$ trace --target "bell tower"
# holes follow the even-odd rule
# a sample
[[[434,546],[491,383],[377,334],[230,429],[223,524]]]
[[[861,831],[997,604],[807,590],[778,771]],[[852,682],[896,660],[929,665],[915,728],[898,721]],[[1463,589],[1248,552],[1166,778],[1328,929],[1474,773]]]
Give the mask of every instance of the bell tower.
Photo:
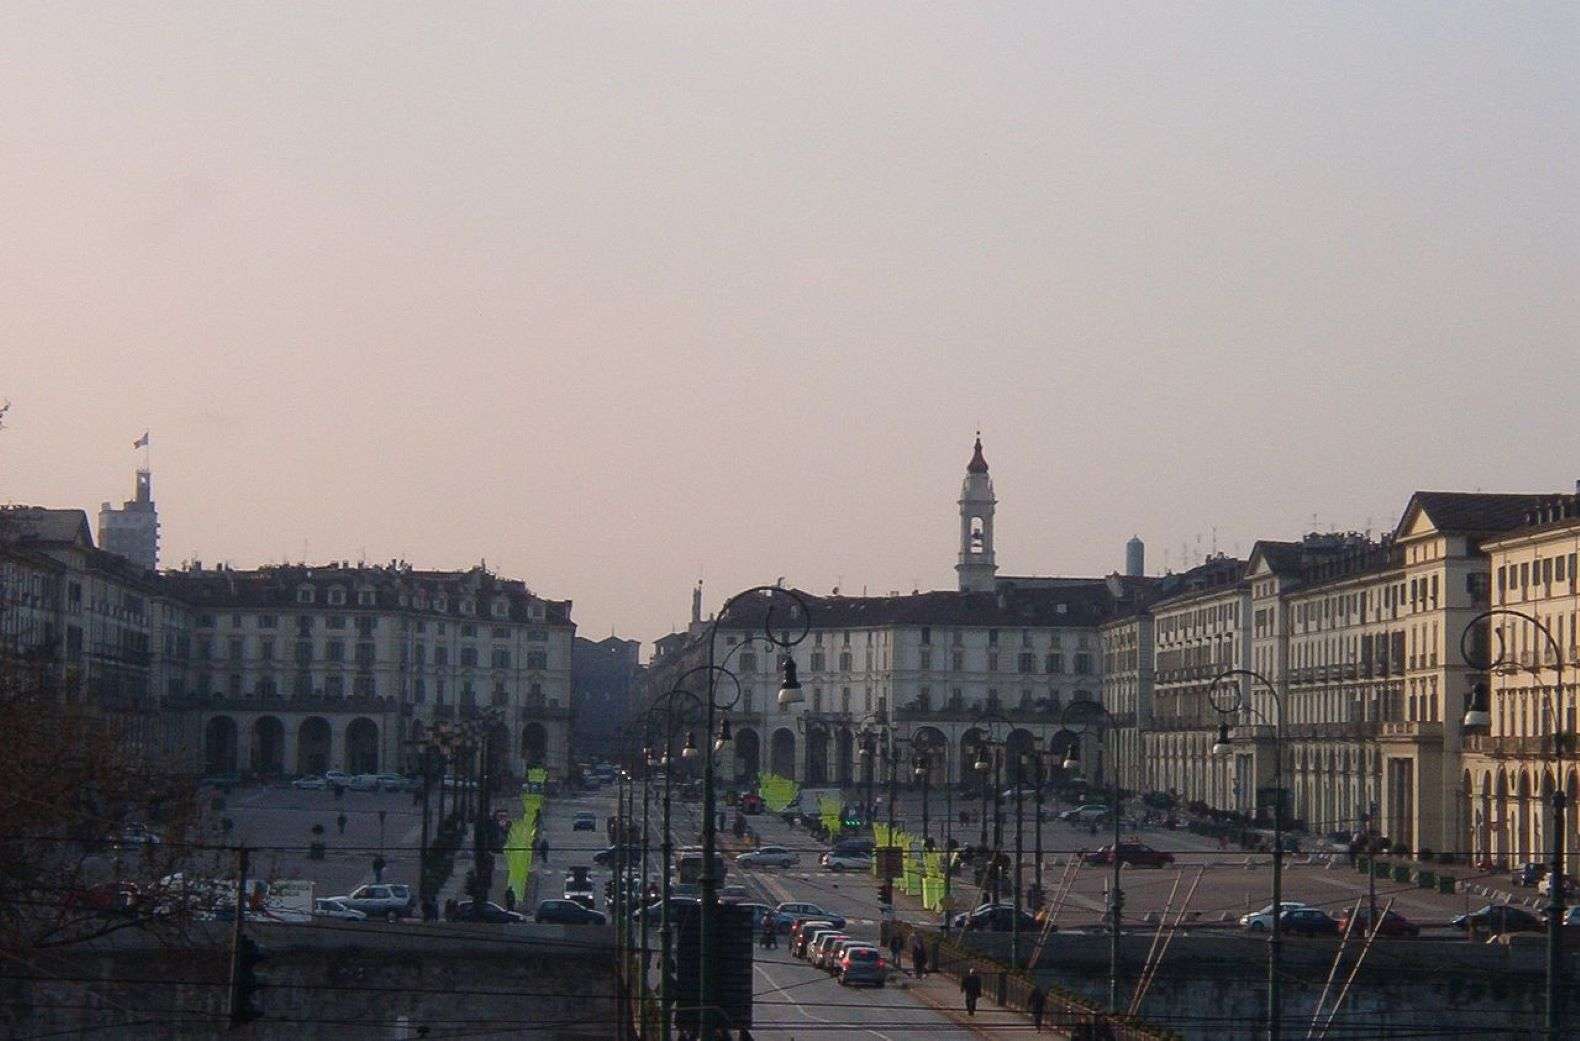
[[[956,567],[960,591],[994,591],[996,567],[993,544],[993,520],[996,501],[978,430],[973,455],[968,465],[959,502],[961,526],[959,559]]]

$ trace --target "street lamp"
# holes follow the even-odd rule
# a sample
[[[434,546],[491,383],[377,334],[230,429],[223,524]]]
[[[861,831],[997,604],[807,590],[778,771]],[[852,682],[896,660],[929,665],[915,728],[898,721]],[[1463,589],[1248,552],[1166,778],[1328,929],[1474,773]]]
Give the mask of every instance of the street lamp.
[[[673,941],[670,918],[673,848],[671,818],[672,810],[672,754],[678,725],[677,710],[684,701],[699,716],[702,711],[701,699],[689,691],[677,686],[654,699],[647,709],[646,721],[649,731],[660,718],[663,723],[661,751],[655,749],[649,758],[663,770],[662,833],[661,850],[662,854],[660,904],[660,988],[661,1040],[670,1041],[673,1015]],[[644,958],[647,947],[646,932],[648,913],[644,905],[642,916]],[[688,731],[687,744],[690,748],[694,759],[695,749],[694,734]]]
[[[1268,1041],[1279,1041],[1281,1033],[1281,993],[1280,986],[1282,935],[1283,792],[1283,739],[1284,705],[1283,696],[1269,679],[1257,671],[1243,668],[1231,668],[1218,673],[1212,680],[1207,693],[1208,700],[1223,718],[1212,752],[1219,757],[1230,755],[1235,747],[1229,732],[1228,718],[1245,711],[1271,724],[1274,738],[1274,801],[1273,810],[1274,840],[1272,880],[1272,919],[1270,931],[1268,967]],[[1275,718],[1270,721],[1246,699],[1241,684],[1224,682],[1242,677],[1261,683],[1266,689],[1276,710]]]
[[[809,604],[801,594],[777,585],[763,585],[738,592],[726,600],[710,624],[706,634],[708,657],[706,666],[700,668],[708,677],[704,700],[705,734],[712,736],[716,731],[715,713],[733,707],[734,701],[722,707],[714,700],[719,672],[726,672],[736,683],[736,699],[740,694],[739,680],[716,662],[717,632],[721,622],[729,616],[733,606],[751,596],[766,601],[761,624],[767,641],[784,652],[780,661],[782,680],[777,703],[786,708],[805,699],[790,650],[809,635],[811,627]],[[717,978],[716,928],[719,880],[714,872],[717,841],[715,755],[704,756],[702,854],[699,971],[699,1037],[712,1039],[715,1033],[714,1020],[720,1006]],[[783,595],[792,601],[791,617],[800,614],[800,631],[792,638],[789,632],[774,633],[775,602]]]
[[[1471,667],[1486,671],[1517,667],[1510,662],[1508,645],[1502,623],[1493,628],[1498,640],[1498,655],[1491,660],[1476,651],[1473,638],[1480,626],[1501,615],[1519,620],[1535,629],[1546,643],[1546,656],[1551,657],[1556,680],[1551,690],[1541,685],[1543,669],[1541,654],[1535,654],[1524,667],[1541,688],[1551,721],[1551,760],[1554,777],[1551,805],[1552,816],[1549,885],[1547,970],[1545,1004],[1545,1033],[1549,1041],[1557,1041],[1563,1034],[1563,939],[1565,903],[1564,853],[1566,804],[1564,759],[1569,741],[1564,729],[1564,656],[1562,646],[1549,627],[1532,615],[1512,608],[1495,608],[1479,614],[1467,624],[1460,637],[1461,656]],[[1461,724],[1464,729],[1489,729],[1491,725],[1490,694],[1486,682],[1476,683]]]
[[[1119,992],[1124,896],[1121,884],[1122,860],[1120,855],[1121,831],[1121,792],[1117,769],[1113,769],[1112,792],[1110,812],[1113,824],[1109,910],[1110,922],[1109,1011],[1112,1015],[1119,1011]],[[1081,738],[1087,725],[1112,733],[1116,722],[1108,708],[1098,701],[1079,700],[1071,703],[1064,711],[1063,723],[1070,737],[1062,768],[1073,776],[1079,775]]]

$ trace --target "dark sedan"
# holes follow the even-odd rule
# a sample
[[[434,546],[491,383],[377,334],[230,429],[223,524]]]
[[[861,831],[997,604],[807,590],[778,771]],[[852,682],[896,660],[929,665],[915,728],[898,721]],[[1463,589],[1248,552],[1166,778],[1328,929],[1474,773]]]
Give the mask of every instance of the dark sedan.
[[[1013,932],[1015,919],[1015,909],[1012,905],[1000,904],[998,905],[982,905],[970,912],[958,914],[952,923],[956,929],[991,932]],[[1020,913],[1019,929],[1023,932],[1038,930],[1042,926],[1033,915],[1023,909]]]
[[[1338,935],[1340,930],[1338,921],[1321,909],[1308,907],[1295,909],[1284,912],[1281,923],[1284,931],[1289,934],[1309,936]]]
[[[1420,926],[1409,921],[1402,915],[1397,912],[1390,910],[1385,913],[1379,912],[1379,924],[1376,931],[1379,936],[1388,937],[1418,937],[1421,931]],[[1371,931],[1370,913],[1368,908],[1362,907],[1355,917],[1353,928],[1358,936]],[[1351,910],[1347,909],[1339,917],[1339,928],[1342,933],[1350,929]]]
[[[1545,927],[1540,919],[1524,910],[1510,905],[1492,905],[1488,904],[1472,913],[1455,918],[1452,923],[1455,928],[1493,934],[1542,931]]]
[[[1174,863],[1175,857],[1170,853],[1153,849],[1145,844],[1132,842],[1122,842],[1118,845],[1117,856],[1120,863],[1135,867],[1164,868]],[[1115,854],[1112,846],[1105,846],[1084,855],[1084,861],[1088,866],[1110,865],[1114,862]]]
[[[571,900],[546,900],[539,903],[534,916],[534,922],[575,925],[587,924],[602,925],[607,923],[607,918],[603,913],[586,908]]]
[[[507,910],[495,903],[485,902],[478,907],[474,914],[473,901],[465,900],[458,903],[454,914],[450,920],[459,922],[476,921],[497,924],[509,924],[525,922],[527,917],[519,913]]]

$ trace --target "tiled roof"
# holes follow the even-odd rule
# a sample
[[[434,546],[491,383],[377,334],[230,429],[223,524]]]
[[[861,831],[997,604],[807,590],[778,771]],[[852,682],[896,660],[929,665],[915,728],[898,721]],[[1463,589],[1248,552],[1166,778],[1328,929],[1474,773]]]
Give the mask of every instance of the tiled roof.
[[[871,627],[889,625],[950,625],[980,627],[1092,627],[1112,616],[1114,603],[1104,579],[1089,579],[1073,584],[1049,588],[1003,588],[995,592],[936,591],[895,596],[870,597],[818,596],[796,591],[807,602],[813,627],[821,629]],[[760,629],[771,602],[775,629],[803,625],[799,619],[790,619],[792,600],[787,596],[746,598],[733,604],[720,623],[721,628]]]
[[[1408,518],[1412,507],[1419,506],[1439,530],[1476,534],[1501,532],[1526,524],[1526,515],[1549,497],[1541,495],[1418,491],[1412,497],[1403,517]]]
[[[0,508],[0,538],[24,541],[93,546],[93,541],[86,513],[79,509],[56,509],[28,506]]]

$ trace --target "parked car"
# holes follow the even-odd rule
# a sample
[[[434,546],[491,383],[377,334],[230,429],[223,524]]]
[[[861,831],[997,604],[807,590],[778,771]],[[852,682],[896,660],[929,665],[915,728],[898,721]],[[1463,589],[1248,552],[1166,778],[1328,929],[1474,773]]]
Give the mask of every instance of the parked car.
[[[839,928],[843,928],[847,920],[842,916],[828,912],[816,904],[800,902],[784,902],[776,906],[774,911],[776,927],[779,931],[787,931],[797,919],[815,918],[829,921]]]
[[[597,818],[595,814],[589,811],[584,811],[574,814],[572,831],[597,831]]]
[[[804,957],[807,944],[820,929],[832,929],[833,925],[831,921],[812,919],[803,919],[795,924],[789,932],[789,949],[793,957]]]
[[[1567,907],[1562,923],[1566,927],[1580,927],[1580,905],[1576,905]],[[1544,924],[1548,919],[1544,912],[1543,917]]]
[[[821,855],[820,862],[823,868],[831,871],[854,870],[863,871],[872,869],[873,857],[869,854],[857,852],[843,852],[835,850],[831,850]]]
[[[1520,908],[1509,905],[1495,905],[1489,904],[1471,913],[1457,917],[1451,922],[1454,927],[1463,930],[1474,929],[1479,932],[1495,934],[1541,931],[1546,927],[1539,918]]]
[[[410,791],[420,787],[420,782],[395,772],[384,772],[376,775],[382,789],[389,792]]]
[[[799,855],[783,846],[764,846],[754,850],[743,853],[736,857],[736,862],[743,867],[790,867],[799,863]]]
[[[343,771],[335,770],[327,770],[323,775],[326,781],[333,786],[348,786],[353,778],[351,775]]]
[[[1318,908],[1305,907],[1286,911],[1282,917],[1283,930],[1294,935],[1316,936],[1321,935],[1337,935],[1340,931],[1338,921],[1324,911]]]
[[[884,986],[889,974],[888,962],[878,948],[868,945],[847,947],[836,965],[836,975],[841,986],[854,986],[866,984],[878,987]]]
[[[354,775],[347,786],[354,791],[379,791],[382,785],[380,775],[369,773]]]
[[[1549,871],[1537,884],[1538,895],[1547,896],[1551,895],[1552,885],[1552,875]],[[1577,886],[1576,880],[1571,876],[1566,875],[1561,886],[1562,895],[1567,898],[1575,894]]]
[[[1174,855],[1165,851],[1160,851],[1139,842],[1120,842],[1117,849],[1117,856],[1120,863],[1136,867],[1164,868],[1174,863],[1175,859]],[[1116,854],[1111,843],[1084,855],[1083,860],[1088,865],[1113,865]]]
[[[382,918],[391,922],[397,921],[411,912],[415,898],[409,886],[402,884],[369,884],[358,887],[345,897],[339,898],[346,906],[372,917]]]
[[[137,884],[127,881],[106,881],[91,886],[72,889],[67,894],[65,902],[67,911],[104,913],[129,912],[137,909],[141,901],[141,893]]]
[[[341,897],[315,898],[312,913],[315,918],[344,921],[367,921],[370,915],[348,905],[345,898]]]
[[[454,913],[450,920],[459,922],[470,921],[478,921],[495,924],[511,924],[525,922],[528,918],[523,914],[508,910],[492,902],[483,902],[474,915],[474,900],[462,900],[456,904]]]
[[[1514,869],[1510,880],[1512,885],[1523,887],[1528,887],[1536,885],[1538,881],[1544,878],[1547,872],[1547,868],[1544,864],[1532,861],[1523,863]]]
[[[876,847],[875,839],[869,838],[857,838],[839,839],[832,846],[829,852],[845,854],[872,856]]]
[[[587,924],[602,925],[607,923],[607,917],[601,912],[587,908],[579,903],[569,900],[543,900],[538,906],[533,917],[536,922],[574,925]]]
[[[1420,926],[1410,922],[1402,915],[1397,912],[1390,910],[1385,913],[1380,912],[1379,924],[1376,931],[1379,936],[1388,937],[1418,937],[1421,931]],[[1370,909],[1362,906],[1355,918],[1353,928],[1357,936],[1371,931]],[[1352,916],[1352,909],[1346,908],[1338,918],[1339,931],[1343,933],[1351,929],[1350,920]]]
[[[1087,804],[1061,812],[1059,816],[1059,820],[1078,825],[1087,825],[1104,821],[1110,816],[1110,807],[1100,804]]]
[[[292,780],[292,788],[300,790],[323,790],[329,787],[329,782],[321,775],[305,775]]]
[[[958,914],[952,924],[956,929],[994,932],[1009,932],[1014,930],[1015,909],[1012,904],[988,904],[980,905],[971,911]],[[1033,914],[1022,909],[1020,913],[1020,928],[1023,932],[1041,929],[1041,925]]]
[[[1272,922],[1273,905],[1269,904],[1260,910],[1243,915],[1239,920],[1239,925],[1253,932],[1265,932],[1271,930]],[[1283,901],[1280,905],[1280,910],[1286,914],[1291,911],[1305,908],[1309,905],[1296,901]]]

